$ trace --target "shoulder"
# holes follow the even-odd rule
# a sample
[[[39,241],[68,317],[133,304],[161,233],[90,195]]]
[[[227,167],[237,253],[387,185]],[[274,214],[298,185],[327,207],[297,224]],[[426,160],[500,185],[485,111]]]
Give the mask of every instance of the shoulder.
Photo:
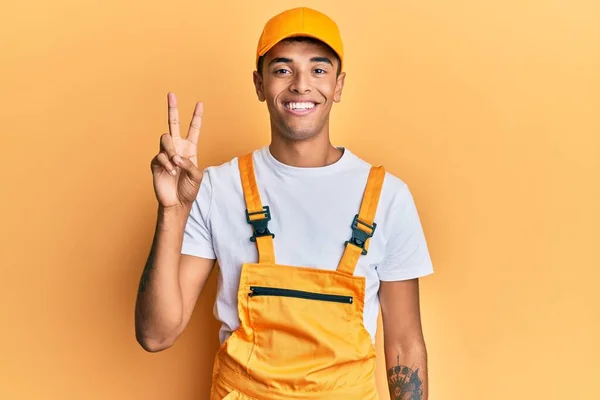
[[[367,161],[352,153],[349,155],[354,159],[352,163],[358,169],[354,171],[365,178],[373,166],[382,167],[385,172],[384,178],[380,193],[376,219],[385,233],[385,237],[392,237],[397,235],[399,229],[404,229],[415,223],[416,206],[408,184],[405,180],[394,172],[387,170],[385,165],[380,164]]]
[[[410,195],[410,191],[407,183],[402,179],[398,176],[386,170],[384,183],[382,189],[381,198],[392,203],[404,202],[409,199]]]
[[[208,180],[207,184],[214,186],[219,186],[225,184],[237,183],[240,179],[239,162],[240,158],[246,155],[246,154],[233,157],[225,161],[220,164],[212,165],[205,167],[203,171],[204,178]],[[255,161],[258,159],[258,156],[263,149],[259,148],[246,153],[252,155]]]
[[[380,167],[384,169],[385,173],[384,179],[381,191],[381,200],[387,200],[402,201],[410,192],[407,183],[399,176],[387,170],[385,165],[370,162],[360,157],[347,148],[349,158],[353,161],[349,165],[353,165],[356,172],[360,171],[364,174],[368,174],[373,167]]]

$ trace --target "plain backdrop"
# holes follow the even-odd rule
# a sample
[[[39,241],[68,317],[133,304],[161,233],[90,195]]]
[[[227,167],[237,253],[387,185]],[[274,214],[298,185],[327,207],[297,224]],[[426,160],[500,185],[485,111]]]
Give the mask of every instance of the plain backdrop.
[[[423,325],[429,349],[430,400],[561,399],[596,399],[600,390],[600,296],[600,4],[597,0],[391,1],[211,1],[37,0],[2,4],[0,31],[0,189],[1,193],[0,290],[0,398],[8,400],[207,399],[213,356],[218,346],[217,325],[212,313],[215,273],[200,298],[189,327],[173,348],[158,354],[145,353],[135,341],[133,315],[138,282],[154,232],[157,207],[148,163],[159,149],[159,136],[167,130],[167,91],[178,94],[182,121],[186,126],[196,101],[205,101],[205,115],[199,146],[200,167],[219,164],[269,142],[268,114],[265,105],[257,101],[251,79],[257,39],[266,19],[287,8],[306,4],[327,13],[339,23],[346,49],[347,80],[341,103],[334,106],[331,124],[332,142],[349,148],[372,164],[381,164],[409,184],[417,203],[436,272],[421,282]],[[378,381],[383,399],[388,399],[380,330],[378,337]]]

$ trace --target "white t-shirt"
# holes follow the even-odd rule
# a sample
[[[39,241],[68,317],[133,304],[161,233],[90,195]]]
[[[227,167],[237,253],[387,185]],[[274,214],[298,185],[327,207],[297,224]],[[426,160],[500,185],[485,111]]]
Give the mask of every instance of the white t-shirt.
[[[335,270],[343,254],[345,241],[351,237],[351,223],[359,210],[371,165],[346,149],[338,161],[325,167],[307,168],[294,167],[281,163],[272,156],[267,145],[253,152],[255,174],[260,193],[262,204],[270,206],[271,218],[269,229],[274,235],[275,262],[280,264],[313,267]],[[247,222],[237,157],[221,165],[206,168],[198,195],[190,213],[185,230],[181,253],[218,260],[219,266],[218,287],[214,310],[215,317],[222,323],[219,338],[222,344],[238,326],[237,295],[241,265],[246,262],[253,263],[258,261],[257,245],[249,240],[252,235],[252,227]],[[378,225],[369,245],[368,254],[360,256],[354,275],[366,276],[366,294],[364,312],[364,325],[374,342],[379,308],[378,290],[380,281],[394,281],[422,277],[434,272],[418,213],[408,186],[400,179],[386,171],[375,221]]]

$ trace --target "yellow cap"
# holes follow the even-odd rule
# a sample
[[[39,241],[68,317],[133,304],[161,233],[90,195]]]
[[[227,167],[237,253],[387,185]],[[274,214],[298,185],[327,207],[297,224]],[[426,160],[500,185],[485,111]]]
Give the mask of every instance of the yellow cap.
[[[340,59],[340,70],[343,65],[343,45],[339,29],[336,23],[330,18],[324,14],[315,10],[305,7],[299,7],[287,10],[271,18],[265,25],[259,40],[257,48],[256,63],[257,66],[259,58],[264,55],[274,46],[282,40],[287,38],[301,36],[311,37],[321,41],[331,47],[337,54]]]

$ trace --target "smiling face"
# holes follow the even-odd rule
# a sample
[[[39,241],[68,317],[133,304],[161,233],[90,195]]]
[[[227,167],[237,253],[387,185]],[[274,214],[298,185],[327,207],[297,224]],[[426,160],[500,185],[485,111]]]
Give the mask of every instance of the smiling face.
[[[345,73],[339,73],[339,60],[334,52],[326,45],[317,41],[292,39],[283,41],[274,46],[264,57],[259,66],[260,72],[254,72],[254,82],[259,100],[266,102],[270,114],[272,133],[290,140],[305,140],[328,134],[329,115],[333,102],[340,102]]]

